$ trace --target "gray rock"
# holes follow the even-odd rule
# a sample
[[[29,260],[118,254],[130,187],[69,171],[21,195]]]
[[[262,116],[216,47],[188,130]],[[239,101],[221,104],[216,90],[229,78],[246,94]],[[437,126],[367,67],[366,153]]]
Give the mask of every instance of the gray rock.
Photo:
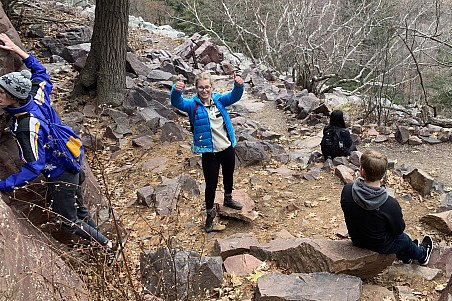
[[[420,137],[422,141],[427,143],[430,144],[437,144],[442,142],[442,141],[432,136],[424,137],[425,136],[420,136]]]
[[[83,132],[81,136],[81,140],[82,138],[84,148],[90,149],[93,150],[103,150],[105,147],[105,145],[102,139],[91,133]]]
[[[145,186],[138,189],[137,192],[137,200],[139,204],[141,204],[151,207],[153,202],[152,197],[152,195],[154,191],[153,187],[149,185],[150,186]]]
[[[452,192],[449,192],[449,193],[441,195],[441,202],[439,206],[436,211],[438,213],[450,210],[452,210]]]
[[[450,246],[442,246],[437,244],[433,248],[429,262],[427,266],[431,268],[436,268],[444,270],[445,268],[446,276],[449,277],[452,275],[452,247]]]
[[[172,81],[174,82],[178,80],[178,77],[175,75],[171,73],[160,70],[151,70],[147,75],[147,79],[152,82],[163,81]]]
[[[411,173],[414,169],[411,165],[403,163],[400,167],[395,170],[395,173],[400,176],[409,175],[407,174]]]
[[[144,133],[132,138],[132,145],[140,147],[144,149],[147,149],[151,147],[154,143],[152,137],[152,132],[147,132],[149,133]]]
[[[421,138],[420,138],[416,136],[410,136],[408,142],[409,145],[419,145],[423,143]]]
[[[198,185],[196,181],[191,177],[187,175],[181,175],[179,179],[179,184],[182,191],[186,191],[187,192],[191,195],[195,195],[199,196],[200,194],[200,190]]]
[[[320,169],[321,168],[313,166],[303,177],[307,180],[316,180],[320,178]]]
[[[350,154],[350,161],[353,165],[358,166],[360,166],[360,159],[362,155],[362,152],[358,151],[352,151]]]
[[[62,57],[68,62],[71,63],[75,63],[77,59],[81,58],[82,57],[87,57],[90,51],[91,45],[91,43],[83,43],[81,44],[77,44],[72,46],[64,47],[60,55]],[[57,54],[59,53],[54,53]]]
[[[350,168],[344,165],[337,165],[335,169],[335,175],[336,175],[345,183],[352,183],[355,181],[354,176],[354,171]]]
[[[126,67],[126,71],[134,74],[137,75],[147,76],[152,70],[150,66],[145,64],[144,63],[140,57],[136,54],[129,52],[127,52]]]
[[[397,126],[395,133],[395,137],[396,141],[402,144],[408,142],[410,135],[409,129],[405,126]]]
[[[343,157],[335,157],[333,160],[333,165],[336,166],[343,165],[347,166],[348,162],[347,158],[342,156]]]
[[[297,300],[301,301],[308,300],[323,300],[327,301],[340,300],[357,301],[361,299],[362,291],[362,280],[357,277],[341,274],[337,275],[328,273],[317,273],[305,274],[299,273],[286,275],[281,273],[271,273],[263,276],[258,279],[255,290],[253,301],[289,301]]]
[[[161,141],[166,141],[170,142],[179,141],[184,141],[185,139],[185,130],[178,124],[172,121],[167,121],[162,127]]]
[[[245,142],[238,143],[235,149],[236,156],[238,160],[239,165],[244,167],[256,164],[269,159],[268,155],[261,143],[256,142],[244,141]]]
[[[388,267],[388,274],[395,278],[403,276],[408,278],[421,277],[425,279],[430,281],[438,278],[442,276],[442,270],[440,269],[426,267],[415,264],[396,264]]]
[[[157,214],[162,215],[171,215],[177,213],[176,209],[177,207],[177,202],[181,189],[179,183],[179,179],[167,179],[165,180],[154,188],[154,194],[152,195],[155,209]]]
[[[405,181],[409,182],[414,189],[419,192],[424,196],[430,193],[431,190],[433,186],[434,178],[430,176],[430,175],[423,171],[418,169],[414,169],[414,170],[407,174],[402,177],[406,180]]]
[[[148,291],[166,300],[185,300],[189,295],[192,296],[202,295],[207,290],[211,290],[221,286],[223,282],[223,274],[222,261],[221,257],[202,257],[197,253],[185,250],[170,250],[166,247],[161,247],[155,251],[145,251],[140,254],[140,268],[142,275],[141,281]]]
[[[259,243],[254,233],[237,233],[230,236],[215,240],[213,251],[214,251],[215,256],[221,256],[224,261],[227,257],[249,252],[251,246],[258,246]]]

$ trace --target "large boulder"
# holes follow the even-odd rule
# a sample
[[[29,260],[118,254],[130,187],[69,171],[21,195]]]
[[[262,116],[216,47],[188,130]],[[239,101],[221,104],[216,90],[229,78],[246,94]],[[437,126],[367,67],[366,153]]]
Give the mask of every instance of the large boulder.
[[[299,238],[274,240],[259,246],[250,246],[250,254],[261,260],[275,260],[282,266],[293,272],[306,273],[322,272],[341,273],[357,276],[361,278],[370,278],[376,275],[382,271],[394,261],[395,256],[382,254],[353,246],[351,240],[332,240]]]
[[[23,68],[23,63],[21,58],[16,54],[11,51],[5,51],[1,50],[0,53],[0,76],[12,72],[16,71]],[[0,6],[0,32],[7,34],[14,43],[20,47],[23,48],[20,38],[17,32],[10,21],[6,14],[1,5]],[[4,129],[1,127],[0,131]]]
[[[4,202],[4,195],[0,193],[0,215],[2,218],[0,225],[0,269],[2,276],[0,279],[0,290],[3,296],[8,296],[6,300],[37,300],[39,295],[39,300],[55,300],[55,292],[58,292],[58,300],[88,300],[88,295],[81,280],[77,276],[71,268],[61,259],[60,255],[53,251],[54,246],[47,243],[49,240],[25,219],[11,208]]]
[[[223,270],[222,266],[223,262],[221,257],[202,257],[197,253],[191,251],[170,249],[166,247],[161,247],[155,251],[145,251],[140,254],[140,268],[142,276],[141,280],[143,284],[151,293],[168,300],[187,300],[187,296],[199,295],[205,292],[221,286],[223,282]]]

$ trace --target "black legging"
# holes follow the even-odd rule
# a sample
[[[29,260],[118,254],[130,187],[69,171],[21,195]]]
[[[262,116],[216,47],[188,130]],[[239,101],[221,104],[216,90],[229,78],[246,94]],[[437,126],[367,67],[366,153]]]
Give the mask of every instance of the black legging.
[[[222,168],[224,191],[226,193],[232,193],[233,183],[233,176],[235,164],[235,149],[231,146],[225,150],[215,153],[202,153],[202,163],[204,176],[206,184],[205,193],[206,210],[212,209],[214,204],[215,194],[218,182],[219,170],[221,164]]]

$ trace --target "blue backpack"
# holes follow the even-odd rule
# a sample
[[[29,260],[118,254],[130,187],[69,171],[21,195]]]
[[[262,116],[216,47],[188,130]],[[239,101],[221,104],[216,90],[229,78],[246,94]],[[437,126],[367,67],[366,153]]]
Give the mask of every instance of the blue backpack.
[[[65,168],[72,173],[76,173],[80,172],[84,150],[82,141],[80,137],[76,135],[72,129],[67,125],[63,124],[59,124],[51,122],[47,119],[45,120],[38,118],[40,120],[44,122],[48,125],[50,131],[50,135],[53,141],[53,156],[62,163]],[[38,106],[44,116],[47,116],[41,108],[42,107]]]

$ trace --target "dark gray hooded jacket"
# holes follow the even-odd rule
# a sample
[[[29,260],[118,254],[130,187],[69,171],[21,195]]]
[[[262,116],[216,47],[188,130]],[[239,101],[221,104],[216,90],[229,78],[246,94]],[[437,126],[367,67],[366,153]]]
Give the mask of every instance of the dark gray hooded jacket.
[[[391,248],[396,236],[402,234],[405,228],[405,224],[400,206],[396,199],[388,195],[385,187],[373,187],[366,185],[362,179],[358,179],[358,181],[352,184],[348,184],[344,186],[341,197],[341,205],[349,234],[354,244],[359,247],[366,248],[381,253],[385,253]]]

